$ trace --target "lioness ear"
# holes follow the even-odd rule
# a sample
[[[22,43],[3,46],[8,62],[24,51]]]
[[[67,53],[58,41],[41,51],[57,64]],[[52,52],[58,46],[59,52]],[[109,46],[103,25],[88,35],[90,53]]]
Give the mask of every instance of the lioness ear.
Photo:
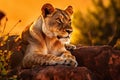
[[[52,13],[53,11],[54,13],[54,8],[51,4],[47,3],[43,5],[41,9],[43,17],[46,17],[47,15]]]
[[[69,6],[64,10],[71,15],[73,14],[73,10],[72,6]]]

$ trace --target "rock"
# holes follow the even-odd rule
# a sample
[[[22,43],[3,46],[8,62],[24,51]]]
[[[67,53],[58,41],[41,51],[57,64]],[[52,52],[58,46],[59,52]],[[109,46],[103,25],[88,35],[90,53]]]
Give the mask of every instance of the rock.
[[[109,46],[83,46],[79,47],[75,50],[72,51],[72,55],[73,53],[74,57],[75,55],[79,65],[77,66],[84,66],[86,67],[94,73],[96,77],[96,80],[120,80],[120,50],[116,50]]]
[[[21,80],[94,80],[92,79],[93,77],[93,76],[89,70],[87,68],[83,67],[73,67],[61,65],[56,65],[58,66],[52,66],[40,67],[40,66],[33,69],[27,69],[21,70],[23,71],[19,74],[18,79]]]
[[[90,80],[120,80],[120,50],[116,50],[109,46],[78,46],[77,49],[71,51],[71,52],[76,58],[79,65],[78,66],[78,67],[63,66],[57,65],[59,66],[46,66],[38,67],[31,69],[22,69],[19,74],[19,79],[24,80],[32,80],[30,79],[37,80],[85,80],[83,79]],[[13,61],[15,61],[14,58]]]
[[[120,80],[120,51],[114,51],[114,52],[110,57],[109,64],[109,68],[110,76],[111,76],[113,80]]]

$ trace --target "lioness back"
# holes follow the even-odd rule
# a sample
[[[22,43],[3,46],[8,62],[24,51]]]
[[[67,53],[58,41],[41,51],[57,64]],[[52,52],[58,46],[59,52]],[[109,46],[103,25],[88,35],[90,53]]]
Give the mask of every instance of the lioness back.
[[[64,10],[59,9],[55,8],[50,4],[46,4],[40,9],[42,10],[42,14],[37,20],[32,23],[23,31],[22,36],[23,40],[27,41],[29,43],[27,47],[25,55],[22,62],[22,66],[25,68],[30,68],[34,66],[35,65],[54,65],[59,64],[73,66],[77,66],[77,62],[74,56],[67,50],[66,51],[65,45],[69,44],[70,42],[70,36],[72,31],[71,22],[71,16],[73,12],[72,7],[73,6],[69,6]]]

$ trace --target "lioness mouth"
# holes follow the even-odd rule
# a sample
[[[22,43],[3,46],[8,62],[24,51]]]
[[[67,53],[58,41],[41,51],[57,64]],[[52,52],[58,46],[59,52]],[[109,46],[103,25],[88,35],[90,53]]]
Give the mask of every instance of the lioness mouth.
[[[65,38],[71,38],[68,36],[64,37],[60,36],[57,36],[58,39]]]

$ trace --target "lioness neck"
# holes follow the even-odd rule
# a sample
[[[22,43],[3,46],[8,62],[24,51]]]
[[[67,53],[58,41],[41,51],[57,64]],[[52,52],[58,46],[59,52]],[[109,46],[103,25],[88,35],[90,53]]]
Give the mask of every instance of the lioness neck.
[[[35,21],[34,22],[31,26],[29,30],[30,33],[32,37],[39,41],[39,42],[43,41],[44,38],[41,36],[43,36],[42,33],[43,35],[42,28],[43,21],[41,16]]]
[[[40,16],[33,24],[30,28],[30,34],[35,38],[42,43],[44,43],[43,40],[44,40],[47,47],[50,48],[57,46],[65,46],[55,37],[52,37],[52,38],[48,36],[43,32],[42,28],[45,28],[45,26],[42,16]],[[58,44],[59,44],[60,45],[58,45]]]

